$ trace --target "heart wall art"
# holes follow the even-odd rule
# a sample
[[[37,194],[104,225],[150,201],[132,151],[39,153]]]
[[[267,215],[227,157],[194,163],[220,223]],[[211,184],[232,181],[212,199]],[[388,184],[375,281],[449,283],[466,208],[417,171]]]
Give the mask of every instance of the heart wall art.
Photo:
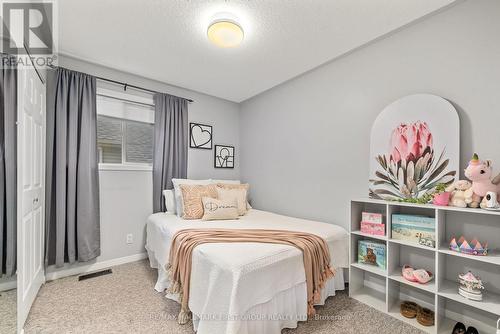
[[[212,130],[212,126],[196,123],[190,123],[190,148],[205,149],[212,150],[212,137],[213,135]]]
[[[234,168],[235,148],[232,146],[219,145],[215,145],[214,160],[214,167],[217,168]]]

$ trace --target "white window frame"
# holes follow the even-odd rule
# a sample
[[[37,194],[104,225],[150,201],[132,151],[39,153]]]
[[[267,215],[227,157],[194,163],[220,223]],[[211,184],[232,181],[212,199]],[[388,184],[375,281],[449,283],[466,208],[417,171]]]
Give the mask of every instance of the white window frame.
[[[98,163],[98,169],[104,171],[141,171],[152,172],[153,167],[152,164],[126,162],[125,156],[126,152],[125,147],[126,143],[122,141],[122,164],[108,163]],[[144,97],[104,88],[97,86],[97,95],[105,97],[142,105],[148,105],[154,108],[154,102],[153,97]],[[113,118],[119,120],[127,120],[140,122],[154,124],[154,120],[147,121],[143,121],[131,119],[109,116],[111,115],[101,114],[100,114],[98,109],[96,114],[104,117]],[[123,127],[123,122],[122,125],[122,131],[124,134]]]

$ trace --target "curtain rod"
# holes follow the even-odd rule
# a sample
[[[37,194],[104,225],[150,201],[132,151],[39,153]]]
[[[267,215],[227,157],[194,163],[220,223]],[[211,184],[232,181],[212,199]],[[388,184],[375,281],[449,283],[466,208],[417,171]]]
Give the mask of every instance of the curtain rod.
[[[34,62],[34,61],[33,57],[32,57],[28,47],[27,48],[26,43],[23,42],[23,46],[27,54],[38,77],[41,82],[45,85],[45,81],[37,68]]]
[[[127,88],[131,88],[133,89],[140,90],[148,92],[155,94],[160,92],[130,84],[110,79],[97,76],[94,76],[96,79],[112,83],[123,86],[125,91],[126,91]],[[190,103],[194,102],[194,100],[182,97],[179,97],[186,100]],[[58,68],[58,66],[50,65],[48,66],[54,69]],[[59,67],[62,68],[64,67]]]

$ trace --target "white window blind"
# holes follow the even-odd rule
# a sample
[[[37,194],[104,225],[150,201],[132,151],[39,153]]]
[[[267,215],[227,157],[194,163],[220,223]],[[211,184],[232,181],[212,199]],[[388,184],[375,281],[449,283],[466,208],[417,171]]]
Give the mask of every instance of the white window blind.
[[[98,115],[97,120],[97,139],[99,154],[99,163],[109,163],[122,164],[122,143],[123,139],[122,122],[121,120]]]
[[[118,97],[111,97],[110,94],[102,95],[98,95],[97,100],[97,138],[99,154],[99,162],[102,164],[110,164],[126,166],[151,166],[153,153],[153,138],[154,106],[142,102],[136,103],[132,95],[128,101],[127,95],[123,93],[119,93]]]
[[[153,146],[153,125],[151,124],[129,121],[124,122],[125,128],[125,157],[127,162],[136,163],[143,163],[152,164]]]

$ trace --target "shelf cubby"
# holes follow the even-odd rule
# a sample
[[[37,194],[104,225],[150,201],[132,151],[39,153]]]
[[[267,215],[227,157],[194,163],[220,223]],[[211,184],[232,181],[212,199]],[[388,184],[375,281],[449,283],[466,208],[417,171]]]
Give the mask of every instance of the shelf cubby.
[[[380,268],[374,265],[358,263],[358,241],[367,240],[386,245],[387,250],[387,243],[384,239],[374,238],[373,236],[361,234],[351,233],[351,238],[350,236],[351,241],[350,245],[351,245],[350,257],[351,263],[360,268],[364,268],[364,270],[369,271],[376,274],[386,276],[387,269]],[[386,264],[387,262],[387,253],[386,255]]]
[[[387,310],[388,314],[423,331],[430,333],[434,333],[436,329],[436,326],[424,326],[418,323],[416,319],[409,319],[401,315],[400,308],[402,301],[412,301],[418,304],[418,305],[435,311],[435,294],[412,287],[397,281],[389,280],[387,290],[388,291],[387,298]]]
[[[476,308],[472,306],[467,305],[439,296],[437,300],[437,334],[448,334],[452,332],[453,328],[457,322],[461,322],[469,326],[473,326],[481,333],[496,333],[496,326],[498,317],[488,312]]]
[[[460,237],[462,234],[468,238],[476,237],[481,241],[487,241],[494,246],[499,247],[500,244],[494,244],[500,241],[492,237],[492,233],[498,233],[499,229],[499,221],[500,217],[495,215],[480,215],[470,212],[469,213],[463,212],[450,211],[448,212],[444,211],[444,219],[446,236],[450,238],[453,236]],[[451,240],[447,239],[441,241],[447,243]]]
[[[375,308],[385,310],[386,308],[386,279],[385,275],[380,275],[364,269],[353,264],[350,269],[350,274],[349,289],[350,296],[366,304],[371,305]]]
[[[350,296],[380,310],[385,310],[387,314],[429,333],[450,333],[455,323],[459,321],[478,328],[481,333],[494,333],[496,329],[496,322],[500,316],[500,234],[500,212],[496,212],[479,209],[445,207],[367,199],[360,199],[351,201],[350,274]],[[391,218],[394,213],[428,216],[436,218],[436,247],[433,248],[403,240],[392,239],[391,230]],[[387,269],[383,270],[374,266],[357,264],[357,244],[358,240],[370,240],[387,244],[386,259]],[[472,301],[461,296],[458,292],[458,274],[469,270],[482,278],[485,288],[483,292],[483,301]],[[434,310],[436,314],[435,326],[429,327],[422,326],[414,319],[406,319],[400,313],[400,303],[404,300],[412,300],[423,306]],[[476,256],[459,253],[449,250],[450,238],[463,236],[469,240],[475,237],[481,242],[489,241],[489,254],[485,256]],[[372,236],[360,232],[361,211],[381,213],[385,216],[386,236]],[[402,276],[401,269],[405,263],[416,269],[425,269],[434,273],[434,280],[427,284],[423,285],[406,281]]]
[[[434,208],[430,208],[418,206],[411,206],[401,205],[397,204],[388,204],[387,207],[387,231],[388,239],[391,243],[395,243],[421,249],[434,251],[437,247],[431,247],[423,245],[410,241],[398,239],[394,239],[392,233],[392,214],[398,214],[415,215],[422,216],[431,217],[436,219],[437,215],[437,210]]]
[[[452,256],[445,254],[439,254],[439,262],[442,263],[440,279],[438,285],[438,295],[457,302],[466,305],[488,312],[500,317],[500,267],[491,265],[487,263],[468,258],[461,258]],[[458,274],[470,271],[476,275],[481,277],[485,288],[482,292],[483,296],[483,301],[478,301],[470,300],[465,298],[458,293],[459,284],[458,283]]]
[[[362,219],[362,212],[367,212],[383,214],[384,218],[384,224],[386,224],[386,236],[387,234],[387,215],[386,217],[387,211],[387,205],[384,203],[378,204],[380,203],[369,203],[362,201],[353,201],[351,205],[351,231],[356,231],[360,233],[360,223]]]
[[[401,244],[394,243],[390,243],[388,253],[388,271],[389,279],[411,286],[418,289],[433,293],[436,293],[436,282],[434,278],[429,282],[425,284],[407,281],[402,274],[402,269],[404,265],[411,265],[415,270],[420,269],[427,270],[434,274],[436,271],[436,265],[434,253],[424,249],[416,248]]]

